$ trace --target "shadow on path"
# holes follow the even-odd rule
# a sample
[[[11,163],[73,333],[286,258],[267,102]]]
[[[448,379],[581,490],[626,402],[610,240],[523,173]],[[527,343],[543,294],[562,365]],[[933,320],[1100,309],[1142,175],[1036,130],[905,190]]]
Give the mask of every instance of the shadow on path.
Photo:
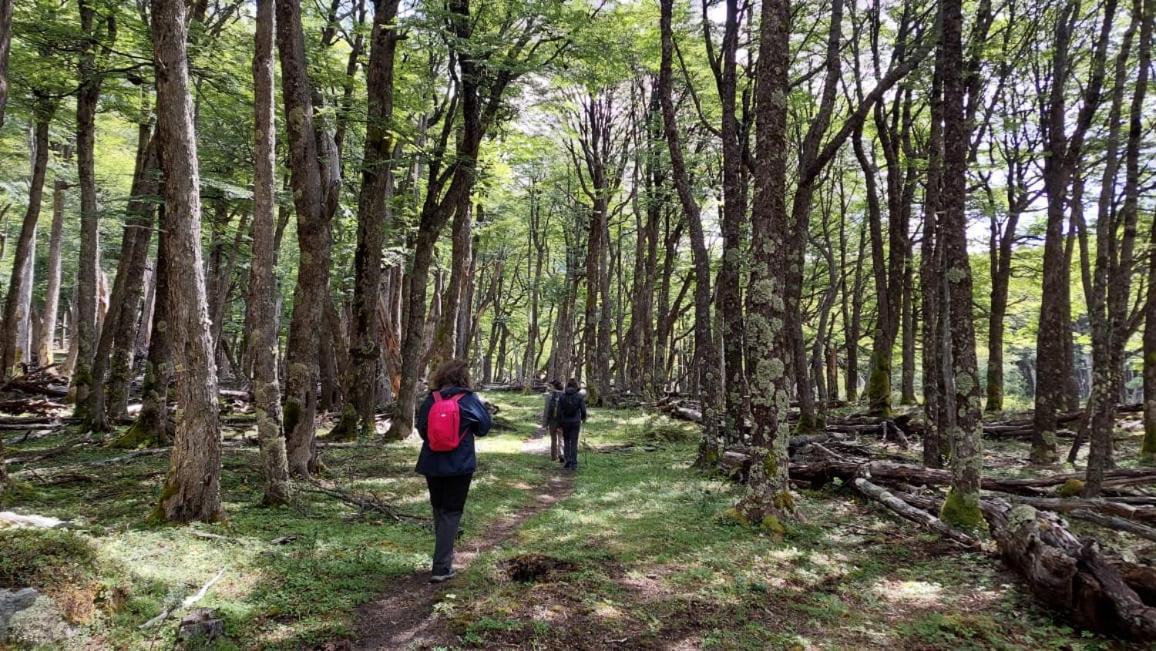
[[[358,639],[352,646],[357,650],[422,648],[456,643],[449,632],[434,622],[434,608],[444,590],[453,586],[454,580],[443,584],[430,584],[428,570],[399,578],[381,595],[358,609],[357,623]],[[495,523],[465,545],[459,544],[455,558],[456,569],[460,572],[468,568],[478,555],[501,545],[514,535],[524,521],[553,506],[573,491],[572,477],[566,476],[551,476],[544,485],[535,487],[535,499],[514,514]],[[549,440],[531,438],[523,444],[523,452],[533,454],[549,454]]]

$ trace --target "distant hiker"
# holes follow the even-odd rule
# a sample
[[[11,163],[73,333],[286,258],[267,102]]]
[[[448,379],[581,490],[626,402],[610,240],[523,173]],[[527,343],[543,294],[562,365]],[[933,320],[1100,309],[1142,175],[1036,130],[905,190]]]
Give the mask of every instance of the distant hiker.
[[[544,400],[544,408],[542,416],[542,426],[549,434],[551,441],[551,459],[555,461],[563,461],[561,444],[562,435],[559,421],[561,400],[563,396],[563,384],[557,380],[553,380],[548,385]]]
[[[564,445],[564,468],[571,470],[577,470],[578,464],[578,439],[581,426],[587,419],[587,410],[585,396],[580,390],[577,380],[572,378],[568,381],[560,402],[560,412],[559,421],[563,431]]]
[[[486,436],[492,425],[490,414],[479,397],[472,390],[466,361],[451,360],[444,363],[433,376],[430,386],[436,388],[423,401],[416,413],[416,427],[423,441],[415,471],[426,477],[435,528],[435,544],[433,553],[431,582],[440,583],[453,577],[454,546],[473,474],[476,469],[475,436]]]

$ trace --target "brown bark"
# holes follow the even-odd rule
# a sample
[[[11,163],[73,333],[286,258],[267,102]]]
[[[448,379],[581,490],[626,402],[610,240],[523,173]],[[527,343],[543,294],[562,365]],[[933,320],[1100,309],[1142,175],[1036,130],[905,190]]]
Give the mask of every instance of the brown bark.
[[[45,292],[44,307],[41,313],[36,347],[38,363],[42,366],[53,365],[55,335],[58,310],[61,279],[61,250],[63,238],[64,204],[68,183],[57,177],[54,181],[53,192],[53,216],[50,234],[47,272],[48,276]]]
[[[381,352],[376,334],[380,326],[377,320],[377,306],[381,283],[382,250],[386,229],[390,221],[389,199],[392,195],[389,169],[393,146],[392,132],[394,61],[399,36],[394,25],[398,4],[397,0],[376,1],[367,75],[368,119],[362,166],[362,182],[358,203],[357,245],[354,262],[354,286],[350,351],[351,367],[347,392],[349,406],[345,411],[355,419],[350,423],[347,416],[343,418],[343,426],[354,428],[359,437],[374,431],[377,377]]]
[[[170,469],[155,515],[169,521],[219,520],[223,515],[220,499],[220,452],[216,371],[200,243],[200,193],[196,141],[189,90],[186,9],[183,0],[152,0],[152,30],[157,73],[157,131],[161,152],[166,213],[164,237],[167,254],[169,326],[172,339],[178,404]]]
[[[943,249],[940,243],[940,196],[943,158],[942,91],[942,66],[938,62],[939,54],[933,77],[930,101],[931,121],[928,148],[928,160],[924,202],[923,229],[920,264],[921,276],[922,350],[924,427],[922,459],[925,467],[940,468],[945,455],[942,449],[943,435],[949,422],[947,405],[946,366],[950,363],[943,346],[945,327],[943,285]]]
[[[327,204],[336,200],[336,189],[325,184],[333,181],[323,169],[327,162],[320,155],[323,148],[315,131],[315,120],[311,86],[308,76],[299,0],[276,0],[276,42],[280,55],[283,93],[290,153],[290,177],[296,210],[300,259],[287,347],[284,419],[290,473],[298,477],[308,477],[318,469],[315,436],[317,404],[316,384],[318,376],[319,338],[325,297],[328,291],[329,271],[332,239]]]
[[[1151,27],[1140,34],[1150,42],[1142,44],[1136,88],[1130,105],[1125,159],[1124,204],[1119,211],[1113,210],[1119,163],[1118,153],[1124,92],[1132,41],[1141,24],[1149,21],[1142,0],[1135,0],[1131,9],[1132,21],[1123,37],[1115,68],[1116,83],[1113,88],[1105,150],[1106,159],[1096,227],[1096,254],[1093,286],[1089,298],[1089,314],[1092,325],[1094,375],[1089,407],[1090,450],[1084,496],[1096,496],[1100,492],[1104,470],[1112,466],[1116,407],[1123,385],[1123,366],[1127,341],[1132,333],[1130,307],[1134,252],[1137,233],[1140,169],[1140,151],[1143,128],[1144,101],[1150,64]],[[1081,239],[1086,238],[1085,229],[1081,228]]]
[[[107,311],[93,360],[92,370],[93,384],[89,398],[86,426],[92,431],[101,432],[110,430],[109,416],[119,417],[127,407],[127,348],[131,348],[143,284],[143,272],[151,240],[154,204],[152,198],[160,192],[160,184],[156,169],[159,164],[159,155],[149,122],[143,122],[138,129],[138,151],[131,195],[127,209],[128,215],[122,237],[121,253]],[[109,375],[110,359],[113,355],[119,357],[117,373]]]
[[[450,0],[447,20],[455,38],[450,40],[460,72],[458,99],[461,109],[461,122],[456,139],[453,161],[443,168],[441,153],[432,158],[438,163],[430,166],[426,197],[422,205],[406,295],[405,316],[406,324],[402,349],[401,385],[389,436],[393,438],[405,438],[412,430],[415,393],[425,347],[423,333],[426,317],[426,290],[436,242],[441,230],[457,208],[469,199],[476,177],[477,158],[485,131],[497,120],[500,103],[507,89],[528,68],[522,58],[536,52],[536,32],[528,31],[514,38],[515,47],[501,54],[503,60],[492,68],[496,71],[492,78],[485,79],[478,59],[459,51],[475,41],[469,0]],[[447,137],[452,121],[446,121]]]
[[[1070,306],[1063,226],[1067,217],[1068,189],[1082,155],[1084,136],[1099,105],[1106,58],[1106,52],[1117,0],[1107,0],[1104,6],[1104,16],[1090,62],[1090,78],[1084,89],[1074,131],[1070,136],[1066,132],[1067,107],[1065,87],[1071,74],[1069,58],[1071,35],[1078,12],[1074,3],[1066,4],[1057,18],[1052,51],[1051,82],[1046,109],[1041,118],[1041,130],[1047,144],[1043,171],[1045,195],[1047,200],[1047,222],[1044,251],[1042,298],[1037,340],[1037,384],[1034,414],[1036,431],[1031,457],[1033,463],[1050,464],[1058,460],[1055,443],[1056,414],[1065,404],[1066,385],[1071,375],[1071,356],[1064,340],[1070,341]],[[1072,205],[1078,204],[1073,196]]]
[[[723,422],[723,436],[729,441],[738,439],[746,414],[747,381],[744,366],[744,331],[742,315],[742,295],[740,278],[743,254],[743,223],[746,217],[747,191],[747,174],[742,160],[749,155],[746,125],[741,123],[737,112],[738,76],[737,53],[739,46],[742,14],[746,13],[746,7],[740,8],[738,0],[727,0],[723,36],[717,57],[712,54],[714,46],[710,19],[704,20],[703,33],[721,107],[720,135],[722,148],[722,176],[723,194],[722,217],[723,252],[717,279],[717,294],[716,313],[719,325],[725,374],[724,389],[726,404]]]
[[[700,210],[690,185],[690,178],[683,155],[672,88],[673,42],[672,26],[673,0],[662,0],[661,21],[662,59],[657,89],[663,116],[664,133],[668,148],[672,177],[689,228],[694,262],[695,292],[694,330],[695,364],[700,374],[703,409],[703,437],[698,452],[697,465],[704,468],[715,467],[721,451],[721,424],[719,410],[725,403],[718,350],[712,333],[710,256],[705,241]]]
[[[49,153],[49,127],[57,106],[54,101],[41,97],[36,101],[32,167],[27,210],[24,216],[13,260],[13,265],[4,306],[2,347],[0,347],[0,374],[6,379],[20,373],[19,365],[31,361],[23,357],[25,342],[21,341],[21,325],[28,321],[31,304],[25,300],[30,297],[31,281],[31,268],[37,223],[40,215]]]
[[[75,417],[86,418],[89,405],[88,395],[93,383],[92,365],[98,332],[97,302],[99,265],[99,216],[95,175],[95,117],[103,79],[97,64],[97,46],[101,39],[97,25],[97,12],[90,0],[79,0],[81,31],[85,36],[78,60],[80,79],[76,102],[76,125],[78,177],[81,199],[80,223],[81,229],[77,286],[77,316],[76,320],[77,356],[72,372],[72,395],[75,401]]]
[[[253,221],[247,321],[251,326],[248,343],[252,366],[251,383],[264,478],[263,505],[285,504],[291,497],[286,449],[282,426],[280,383],[277,365],[279,322],[276,297],[277,287],[275,272],[276,251],[274,247],[275,233],[276,182],[275,143],[275,63],[273,43],[275,28],[274,0],[259,0],[257,8],[255,47],[253,62],[255,134]]]
[[[6,104],[8,96],[8,84],[7,77],[9,57],[11,46],[11,28],[13,9],[13,0],[0,0],[0,127],[4,126]],[[0,476],[4,472],[0,470]]]
[[[610,321],[613,308],[610,298],[610,274],[607,255],[610,248],[609,235],[610,200],[620,187],[625,163],[626,145],[618,114],[618,104],[614,88],[604,88],[582,97],[573,119],[574,129],[578,134],[576,144],[568,144],[573,166],[582,190],[591,204],[585,264],[586,295],[585,299],[583,340],[586,382],[591,405],[599,405],[610,392]]]

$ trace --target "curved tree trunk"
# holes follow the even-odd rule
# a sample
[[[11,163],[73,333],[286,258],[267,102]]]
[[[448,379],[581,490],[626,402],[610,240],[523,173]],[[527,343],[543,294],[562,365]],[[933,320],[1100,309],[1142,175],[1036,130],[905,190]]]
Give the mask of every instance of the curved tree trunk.
[[[123,232],[121,253],[105,319],[93,361],[92,372],[94,383],[91,390],[87,426],[91,431],[104,432],[110,429],[108,416],[120,416],[127,406],[127,351],[132,345],[143,286],[144,269],[150,244],[154,205],[152,199],[160,190],[156,168],[159,161],[150,123],[143,123],[139,125],[137,161],[130,201],[127,210],[129,216]],[[115,373],[107,374],[113,364],[117,367]]]
[[[358,437],[373,432],[375,423],[376,391],[379,362],[382,353],[377,338],[378,329],[377,311],[381,282],[382,248],[386,229],[390,221],[389,200],[391,194],[389,164],[394,145],[391,128],[393,111],[394,63],[398,39],[394,24],[398,6],[398,0],[380,0],[376,4],[370,48],[370,58],[367,70],[368,120],[362,167],[362,182],[358,203],[357,247],[354,261],[355,273],[350,357],[351,366],[347,413],[355,418],[354,423],[345,423],[346,427],[355,426]]]
[[[19,365],[28,362],[24,357],[25,342],[20,341],[22,326],[29,321],[30,302],[31,268],[37,224],[40,216],[49,152],[49,126],[55,111],[55,103],[41,98],[36,105],[36,117],[34,130],[33,159],[28,204],[17,243],[3,315],[3,344],[0,350],[0,373],[6,378],[19,373]]]
[[[294,476],[307,477],[317,470],[316,441],[316,426],[319,337],[325,297],[328,290],[331,245],[332,241],[326,203],[335,200],[322,183],[334,180],[323,178],[321,150],[315,133],[311,85],[308,76],[299,0],[276,0],[276,39],[281,61],[283,92],[290,154],[291,182],[296,210],[300,261],[287,349],[284,427],[288,440],[289,469]]]
[[[691,190],[689,175],[683,156],[672,89],[673,43],[672,26],[673,0],[662,0],[661,19],[662,58],[658,86],[663,117],[665,139],[668,145],[673,180],[690,230],[694,264],[695,286],[694,340],[695,348],[695,364],[701,374],[703,435],[696,464],[704,468],[714,468],[721,457],[720,409],[725,409],[720,363],[716,343],[712,334],[710,257],[705,241],[700,210]]]

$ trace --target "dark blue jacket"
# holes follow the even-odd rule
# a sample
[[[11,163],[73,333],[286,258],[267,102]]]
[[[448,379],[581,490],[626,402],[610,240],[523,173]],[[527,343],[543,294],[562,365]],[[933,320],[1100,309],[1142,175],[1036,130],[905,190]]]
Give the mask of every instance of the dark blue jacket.
[[[490,431],[492,423],[490,414],[476,394],[468,389],[457,387],[450,387],[439,391],[444,399],[462,393],[466,393],[458,402],[461,416],[462,439],[458,447],[449,452],[433,452],[428,446],[427,431],[428,416],[433,403],[432,393],[423,400],[416,413],[416,428],[423,442],[415,470],[419,474],[431,477],[445,477],[469,475],[475,472],[477,465],[475,447],[475,436],[484,436]]]
[[[572,425],[587,421],[587,409],[585,397],[580,390],[572,387],[567,387],[562,395],[559,410],[559,424]],[[567,403],[576,398],[579,402],[580,406],[577,413],[567,416],[565,412]]]

